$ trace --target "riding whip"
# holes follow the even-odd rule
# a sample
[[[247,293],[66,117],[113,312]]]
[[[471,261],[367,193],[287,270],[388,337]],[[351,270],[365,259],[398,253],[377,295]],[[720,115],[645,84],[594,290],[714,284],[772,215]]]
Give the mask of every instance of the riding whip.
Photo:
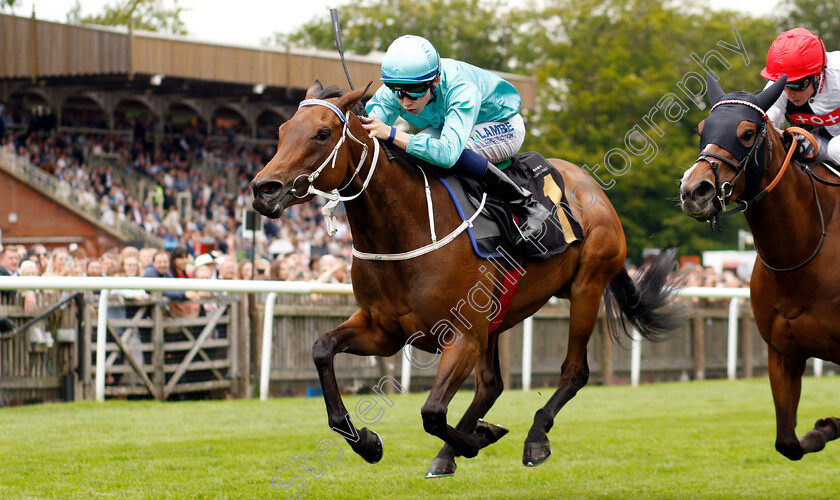
[[[351,90],[355,90],[354,86],[350,77],[347,65],[345,59],[340,24],[337,9],[331,7],[330,12],[336,45],[339,53],[344,70],[346,76]]]

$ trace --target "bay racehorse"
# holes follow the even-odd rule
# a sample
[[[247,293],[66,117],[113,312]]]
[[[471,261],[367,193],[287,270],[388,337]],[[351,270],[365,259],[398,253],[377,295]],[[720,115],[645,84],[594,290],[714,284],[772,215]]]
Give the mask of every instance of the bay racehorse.
[[[721,217],[742,211],[752,232],[758,256],[750,282],[751,304],[760,335],[768,345],[768,368],[776,415],[776,450],[787,458],[797,461],[806,453],[819,451],[840,433],[840,419],[829,417],[818,420],[814,428],[798,440],[795,431],[802,379],[808,358],[814,357],[840,363],[840,267],[835,263],[840,250],[840,188],[823,165],[790,164],[796,143],[795,139],[786,154],[781,137],[769,122],[766,112],[779,97],[786,82],[785,76],[756,96],[746,92],[725,93],[711,74],[707,79],[708,95],[712,108],[709,117],[700,124],[701,150],[698,160],[682,177],[680,191],[682,210],[691,217],[717,225]],[[739,207],[723,213],[728,203],[739,203]],[[807,136],[801,129],[793,129]]]
[[[367,89],[343,93],[332,87],[324,89],[316,79],[296,113],[279,127],[277,152],[252,181],[255,210],[271,218],[278,218],[288,206],[311,200],[317,192],[332,199],[325,209],[343,200],[353,239],[352,283],[359,309],[341,325],[319,337],[313,346],[313,356],[323,391],[330,427],[344,436],[354,451],[372,464],[382,459],[382,439],[368,428],[356,429],[345,408],[336,381],[333,360],[338,352],[364,356],[392,356],[407,344],[438,356],[439,362],[433,385],[421,412],[424,429],[446,443],[428,470],[427,478],[454,474],[456,456],[475,457],[479,450],[503,436],[507,429],[480,421],[503,390],[498,351],[498,335],[534,313],[554,295],[569,298],[571,302],[568,349],[557,391],[537,413],[525,442],[523,463],[538,466],[552,453],[547,436],[557,412],[588,382],[587,345],[597,320],[602,294],[607,296],[608,316],[624,326],[623,313],[644,337],[656,336],[673,326],[677,316],[669,307],[673,290],[667,281],[674,264],[673,252],[666,252],[634,282],[624,268],[626,245],[621,222],[604,194],[580,168],[559,159],[551,162],[561,172],[567,186],[586,186],[583,202],[572,201],[572,209],[585,234],[583,241],[572,244],[564,253],[530,265],[514,275],[517,285],[508,311],[500,326],[489,333],[492,315],[474,300],[477,283],[497,297],[512,278],[501,269],[476,257],[466,233],[431,245],[424,172],[388,160],[352,111]],[[434,206],[433,227],[443,235],[463,225],[441,182],[427,183]],[[447,409],[451,399],[474,368],[475,372],[475,397],[455,428],[447,422]],[[374,260],[359,257],[366,254],[391,255],[394,259]]]

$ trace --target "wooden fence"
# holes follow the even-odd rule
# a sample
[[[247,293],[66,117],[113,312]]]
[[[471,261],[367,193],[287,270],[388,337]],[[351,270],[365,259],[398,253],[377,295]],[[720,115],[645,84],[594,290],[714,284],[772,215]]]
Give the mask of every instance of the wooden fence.
[[[194,318],[178,318],[171,314],[172,304],[155,292],[151,300],[138,302],[111,302],[107,328],[105,396],[113,397],[154,397],[161,400],[199,396],[252,397],[260,371],[261,337],[264,307],[260,294],[221,295],[204,302],[204,314]],[[69,301],[38,325],[39,331],[50,334],[51,344],[29,330],[0,341],[0,405],[47,401],[92,399],[94,390],[96,299],[88,292],[80,315],[75,301]],[[271,355],[270,392],[274,395],[312,395],[321,392],[310,353],[315,338],[344,321],[356,308],[353,296],[280,294],[275,307]],[[710,299],[683,299],[691,302],[689,318],[681,329],[672,333],[665,342],[643,342],[641,371],[643,383],[726,377],[728,300]],[[566,348],[569,313],[567,301],[555,301],[534,315],[532,387],[549,387],[557,385]],[[590,384],[629,384],[631,351],[629,337],[614,345],[600,320],[589,346]],[[346,355],[336,356],[336,374],[345,392],[365,392],[383,376],[399,374],[404,360],[402,352],[388,358],[361,357]],[[766,348],[758,333],[747,302],[740,309],[738,377],[764,376],[767,369]],[[501,356],[506,388],[521,388],[522,328],[521,324],[501,337]],[[12,298],[0,306],[0,316],[9,316],[19,324],[34,317]],[[413,370],[412,391],[430,388],[436,369]],[[826,362],[826,373],[838,372],[839,366]],[[421,362],[431,358],[422,353],[415,355]]]
[[[184,318],[172,313],[179,305],[161,297],[156,291],[148,301],[126,301],[116,298],[109,302],[105,370],[105,395],[113,397],[153,397],[159,400],[186,398],[192,392],[204,397],[230,395],[237,397],[250,397],[250,320],[247,311],[249,301],[246,295],[219,296],[193,305],[201,308],[200,315]],[[82,301],[69,303],[34,327],[0,340],[0,405],[63,400],[92,400],[94,395],[97,311],[97,297],[88,292]],[[9,316],[18,326],[36,314],[27,312],[11,297],[0,308],[0,316]]]
[[[73,375],[78,358],[75,340],[79,325],[78,307],[76,301],[68,301],[66,305],[28,329],[14,335],[8,334],[0,335],[0,405],[69,400],[74,400]],[[37,316],[37,312],[26,312],[18,296],[13,293],[0,293],[0,317],[10,317],[18,326]],[[62,299],[62,295],[55,294],[42,297],[42,305],[46,307]]]
[[[249,330],[246,322],[240,321],[243,306],[247,308],[247,298],[236,296],[221,296],[189,305],[202,308],[190,317],[181,317],[174,313],[184,304],[172,303],[155,292],[149,301],[109,304],[108,333],[106,349],[106,396],[123,396],[134,395],[151,396],[161,401],[176,397],[183,397],[190,392],[217,393],[229,393],[236,397],[243,397],[240,363],[244,362],[246,376],[248,362],[238,356],[239,348],[248,345]],[[84,314],[84,331],[81,338],[83,355],[79,383],[84,399],[94,399],[94,389],[96,300],[90,298]]]
[[[279,296],[275,310],[274,337],[271,356],[270,391],[272,395],[310,395],[319,391],[318,376],[311,359],[311,347],[317,337],[344,321],[356,308],[352,297],[332,296],[319,297],[311,304],[302,296]],[[643,342],[641,373],[643,383],[727,377],[727,357],[728,299],[685,299],[691,304],[686,322],[682,328],[673,332],[663,342]],[[568,302],[559,300],[544,307],[534,315],[532,358],[532,387],[550,387],[558,384],[567,346],[567,332],[569,321]],[[629,338],[620,339],[620,344],[613,343],[601,318],[589,344],[588,361],[591,372],[590,383],[607,384],[625,384],[630,382],[631,355]],[[349,355],[338,355],[335,359],[336,375],[340,386],[348,392],[366,391],[385,374],[399,377],[404,359],[402,351],[389,358],[365,358]],[[738,377],[763,376],[767,371],[767,347],[759,335],[747,300],[740,309],[739,328]],[[522,323],[501,336],[500,352],[505,388],[521,388],[523,328]],[[436,371],[436,364],[425,370],[413,368],[411,390],[426,390],[430,388]],[[422,363],[431,360],[431,356],[415,352],[414,357]],[[826,363],[826,372],[840,372],[838,365]],[[259,359],[254,359],[254,372],[259,373]],[[253,342],[258,349],[259,338]]]

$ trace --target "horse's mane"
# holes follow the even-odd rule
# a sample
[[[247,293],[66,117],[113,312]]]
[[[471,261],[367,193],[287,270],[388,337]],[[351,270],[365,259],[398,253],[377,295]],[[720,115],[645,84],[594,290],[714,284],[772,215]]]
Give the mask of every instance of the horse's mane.
[[[345,89],[340,89],[335,85],[329,85],[321,90],[316,96],[317,99],[322,99],[322,100],[341,97],[350,91]],[[360,100],[351,111],[358,116],[367,116],[362,100]]]

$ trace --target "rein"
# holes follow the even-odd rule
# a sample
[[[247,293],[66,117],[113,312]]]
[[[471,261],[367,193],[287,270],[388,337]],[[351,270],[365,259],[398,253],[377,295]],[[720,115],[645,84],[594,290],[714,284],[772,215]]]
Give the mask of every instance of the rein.
[[[367,156],[368,145],[354,136],[348,129],[350,111],[343,115],[339,108],[330,102],[319,99],[306,99],[299,104],[299,109],[308,106],[322,106],[326,107],[335,113],[343,124],[342,135],[331,152],[320,166],[314,171],[308,175],[302,174],[293,181],[291,192],[298,198],[303,198],[312,194],[320,195],[331,200],[320,209],[325,218],[329,235],[333,236],[337,231],[337,221],[333,213],[340,202],[353,200],[362,194],[366,189],[374,173],[378,159],[380,150],[378,141],[374,141],[374,152],[368,174],[359,192],[351,196],[341,196],[340,192],[347,188],[360,171]],[[349,181],[343,187],[327,192],[315,188],[314,182],[329,163],[334,169],[337,158],[337,154],[347,137],[364,147],[359,162]],[[301,177],[305,177],[309,184],[306,192],[302,195],[298,195],[295,186]]]
[[[339,193],[347,188],[359,173],[367,156],[368,145],[355,137],[348,129],[350,110],[343,114],[339,108],[330,102],[319,99],[306,99],[299,104],[299,108],[307,106],[324,106],[334,112],[343,124],[342,135],[331,152],[318,168],[308,175],[302,174],[295,179],[291,191],[296,197],[301,198],[314,194],[323,196],[329,200],[321,209],[331,237],[337,232],[337,220],[332,214],[339,203],[353,200],[362,194],[369,185],[377,164],[380,150],[379,141],[374,139],[374,151],[368,173],[359,192],[350,196],[343,196]],[[439,249],[452,241],[468,227],[472,227],[474,221],[483,211],[487,196],[484,192],[480,205],[473,216],[463,222],[449,234],[438,241],[434,224],[434,213],[429,182],[425,172],[420,169],[423,174],[431,237],[432,242],[428,245],[407,252],[388,254],[381,254],[362,252],[353,247],[352,252],[354,257],[364,260],[390,261],[411,259]],[[348,137],[364,147],[358,164],[350,179],[344,186],[325,192],[314,187],[314,182],[328,164],[334,169],[338,152]],[[294,186],[302,176],[310,183],[305,193],[299,196]]]
[[[765,261],[756,247],[757,254],[763,265],[773,272],[788,272],[800,269],[812,261],[817,255],[823,246],[826,235],[825,224],[823,212],[819,199],[815,179],[815,175],[808,166],[804,168],[811,181],[815,200],[817,207],[821,225],[821,237],[813,253],[803,262],[795,266],[788,268],[777,268],[770,265]],[[794,148],[796,144],[795,138],[791,147]]]

